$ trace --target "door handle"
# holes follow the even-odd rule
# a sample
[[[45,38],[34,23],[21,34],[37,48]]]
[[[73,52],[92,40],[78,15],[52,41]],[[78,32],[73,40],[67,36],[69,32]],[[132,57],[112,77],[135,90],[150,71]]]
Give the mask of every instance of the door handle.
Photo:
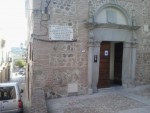
[[[4,102],[3,100],[3,103],[8,102],[6,99]]]

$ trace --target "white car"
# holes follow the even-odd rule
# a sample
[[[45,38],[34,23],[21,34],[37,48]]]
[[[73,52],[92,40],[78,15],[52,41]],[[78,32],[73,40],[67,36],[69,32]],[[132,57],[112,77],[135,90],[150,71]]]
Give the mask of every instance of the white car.
[[[25,72],[26,71],[22,70],[21,71],[20,70],[18,74],[23,75],[25,75]]]
[[[22,90],[20,91],[17,83],[0,83],[0,113],[23,113],[23,103],[21,99],[21,93],[24,91]]]

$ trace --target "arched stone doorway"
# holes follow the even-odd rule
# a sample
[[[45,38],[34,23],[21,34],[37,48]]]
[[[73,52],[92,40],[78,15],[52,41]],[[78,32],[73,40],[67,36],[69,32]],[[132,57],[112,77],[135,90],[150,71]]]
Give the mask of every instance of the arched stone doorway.
[[[100,87],[103,83],[101,82],[105,82],[104,85],[109,86],[111,79],[115,80],[115,76],[114,74],[115,72],[116,74],[114,64],[118,62],[115,62],[115,55],[114,48],[117,48],[117,44],[121,44],[122,50],[121,49],[122,54],[121,59],[121,63],[116,64],[117,65],[119,64],[119,68],[121,65],[121,69],[119,71],[120,77],[119,81],[120,81],[122,86],[126,87],[133,86],[134,84],[135,73],[136,55],[136,39],[134,34],[134,30],[138,29],[140,27],[133,25],[134,21],[128,15],[125,9],[116,4],[114,4],[108,3],[101,7],[100,8],[92,18],[92,22],[88,23],[89,31],[89,45],[88,66],[88,92],[90,93],[97,92]],[[109,56],[107,64],[107,66],[103,66],[105,65],[100,62],[103,62],[103,58]],[[106,50],[105,48],[101,48],[104,44],[104,42],[109,43],[110,45],[109,50],[106,46]],[[105,76],[109,76],[107,78],[103,77]],[[106,73],[103,76],[102,73]],[[102,78],[102,80],[99,79]],[[119,54],[119,49],[118,52]]]

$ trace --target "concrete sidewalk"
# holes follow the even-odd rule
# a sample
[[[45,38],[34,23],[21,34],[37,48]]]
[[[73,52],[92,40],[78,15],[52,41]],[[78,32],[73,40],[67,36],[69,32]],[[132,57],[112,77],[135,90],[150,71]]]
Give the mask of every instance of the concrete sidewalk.
[[[127,89],[120,87],[108,88],[99,90],[99,93],[91,95],[84,95],[80,96],[68,97],[64,98],[47,100],[47,104],[49,113],[150,113],[150,85],[146,85],[148,86],[144,86],[133,88]]]

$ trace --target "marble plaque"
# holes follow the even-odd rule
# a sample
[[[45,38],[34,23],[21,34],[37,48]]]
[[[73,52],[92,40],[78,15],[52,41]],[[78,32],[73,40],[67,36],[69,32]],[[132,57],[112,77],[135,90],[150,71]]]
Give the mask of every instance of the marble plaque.
[[[73,28],[70,26],[65,26],[55,25],[51,25],[49,30],[50,34],[49,39],[52,40],[61,40],[66,41],[64,40],[68,41],[72,41],[73,39]]]

